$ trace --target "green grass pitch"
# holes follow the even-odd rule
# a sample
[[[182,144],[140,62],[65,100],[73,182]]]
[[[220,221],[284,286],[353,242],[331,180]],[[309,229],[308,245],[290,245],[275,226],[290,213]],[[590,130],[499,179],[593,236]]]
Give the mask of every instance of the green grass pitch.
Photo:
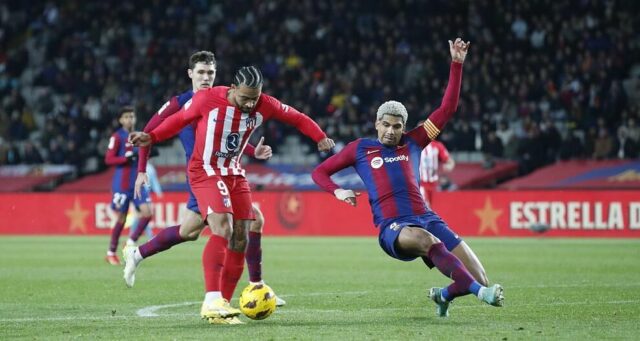
[[[426,292],[429,287],[446,285],[450,282],[436,270],[428,271],[421,261],[405,263],[388,258],[378,246],[376,238],[283,238],[267,237],[263,240],[265,281],[289,303],[264,321],[251,321],[243,317],[245,325],[228,326],[210,325],[198,317],[203,289],[200,256],[205,240],[184,244],[144,261],[138,271],[136,287],[127,289],[122,279],[122,268],[108,265],[102,260],[109,237],[99,237],[0,237],[0,339],[115,339],[318,340],[474,340],[563,339],[567,340],[640,339],[640,240],[552,239],[466,239],[482,260],[492,282],[502,283],[505,289],[505,308],[496,308],[481,304],[475,297],[468,296],[455,300],[447,319],[436,318],[434,304],[428,300]],[[246,271],[235,294],[247,284]]]

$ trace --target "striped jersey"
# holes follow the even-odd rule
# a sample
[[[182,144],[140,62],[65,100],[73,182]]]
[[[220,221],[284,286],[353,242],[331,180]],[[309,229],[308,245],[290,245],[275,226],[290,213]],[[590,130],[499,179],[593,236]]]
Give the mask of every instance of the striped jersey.
[[[439,162],[446,162],[451,158],[444,144],[436,140],[426,146],[422,151],[420,158],[420,178],[422,182],[429,182],[431,183],[438,182],[438,172]]]
[[[230,103],[226,97],[230,87],[222,86],[217,86],[212,88],[201,90],[194,94],[192,99],[186,102],[181,110],[167,119],[150,132],[153,143],[167,139],[174,135],[191,123],[195,123],[195,142],[192,155],[189,164],[189,178],[191,183],[196,183],[214,175],[227,176],[232,175],[245,176],[245,171],[239,161],[253,131],[269,119],[275,119],[294,126],[307,136],[318,142],[326,137],[324,133],[314,121],[294,108],[282,103],[275,98],[262,93],[257,104],[251,112],[244,113]]]
[[[441,130],[457,109],[461,82],[462,64],[452,62],[447,88],[441,106],[434,111],[422,125],[404,134],[397,146],[385,146],[378,139],[362,138],[348,144],[343,150],[324,161],[313,171],[312,178],[320,188],[331,193],[340,187],[329,178],[337,172],[348,167],[354,167],[366,187],[373,216],[373,221],[376,226],[386,223],[388,219],[394,219],[400,217],[425,214],[428,210],[419,190],[419,171],[420,155],[423,149],[438,136]]]
[[[112,183],[112,191],[115,193],[122,193],[132,191],[134,188],[135,182],[137,175],[137,170],[135,162],[131,162],[125,155],[128,151],[137,154],[138,148],[129,143],[128,142],[128,138],[129,132],[123,128],[119,128],[110,138],[107,151],[105,155],[105,163],[110,166],[115,166],[115,171]]]

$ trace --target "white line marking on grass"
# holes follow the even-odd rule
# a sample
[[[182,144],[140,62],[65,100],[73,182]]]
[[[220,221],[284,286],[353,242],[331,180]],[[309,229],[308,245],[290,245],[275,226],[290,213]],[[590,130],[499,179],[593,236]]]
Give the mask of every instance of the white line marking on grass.
[[[201,302],[182,302],[182,303],[162,305],[158,305],[146,307],[137,310],[136,312],[137,316],[142,317],[155,317],[159,316],[156,312],[156,311],[167,308],[180,307],[185,306],[196,305],[200,303]]]
[[[136,311],[136,315],[140,317],[156,317],[160,315],[155,312],[162,309],[185,306],[196,305],[201,302],[181,302],[183,303],[150,306],[141,308]],[[325,296],[354,295],[369,294],[369,291],[352,291],[350,292],[320,292],[304,294],[298,294],[282,295],[279,297],[311,296]]]
[[[156,317],[154,318],[183,318],[188,319],[199,318],[198,314],[192,313],[171,313],[159,315],[153,309],[148,316],[135,315],[99,316],[100,315],[86,316],[71,316],[49,317],[25,318],[6,318],[0,319],[0,322],[11,322],[15,323],[26,322],[28,323],[45,321],[92,320],[124,319]],[[423,311],[426,306],[417,306],[413,307],[391,308],[372,308],[353,310],[329,309],[311,309],[281,308],[277,309],[275,314],[285,314],[316,313],[331,314],[351,312],[353,313],[372,312],[399,311],[414,311],[416,310]],[[616,301],[596,302],[592,301],[584,302],[561,302],[537,304],[517,304],[517,307],[531,307],[585,305],[610,304],[640,304],[640,300],[618,300]],[[182,303],[150,307],[139,309],[138,312],[148,308],[162,309],[197,304],[201,302],[184,302]],[[464,304],[456,305],[454,309],[465,309],[488,308],[488,305],[478,303],[476,304]]]

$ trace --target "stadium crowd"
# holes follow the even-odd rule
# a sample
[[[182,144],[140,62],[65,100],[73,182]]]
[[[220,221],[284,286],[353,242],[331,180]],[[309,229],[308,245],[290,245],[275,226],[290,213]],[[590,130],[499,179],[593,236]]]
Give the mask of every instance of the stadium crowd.
[[[266,78],[265,91],[311,115],[331,137],[342,143],[374,132],[371,118],[379,104],[391,98],[404,102],[410,114],[410,127],[440,103],[449,67],[446,45],[449,38],[459,36],[471,41],[471,52],[465,66],[460,106],[453,123],[440,137],[451,151],[479,151],[489,157],[519,160],[523,173],[560,159],[583,158],[636,158],[640,149],[640,36],[639,1],[558,0],[522,1],[490,0],[468,1],[425,0],[365,1],[330,0],[272,1],[215,1],[195,0],[110,2],[93,0],[32,3],[10,0],[0,5],[0,164],[67,163],[85,170],[91,157],[102,160],[109,135],[116,129],[115,115],[121,105],[132,104],[137,108],[140,128],[168,97],[189,88],[185,62],[192,52],[205,49],[215,52],[218,63],[217,84],[229,84],[235,68],[249,63],[260,67]],[[275,153],[290,129],[269,122],[262,131]]]

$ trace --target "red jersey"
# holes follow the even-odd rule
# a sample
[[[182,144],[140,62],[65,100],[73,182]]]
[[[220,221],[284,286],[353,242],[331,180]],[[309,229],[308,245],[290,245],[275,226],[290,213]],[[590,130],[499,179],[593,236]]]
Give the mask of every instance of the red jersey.
[[[447,162],[450,158],[449,152],[441,142],[434,140],[424,148],[421,154],[420,167],[420,178],[422,182],[438,182],[438,172],[439,162]]]
[[[183,128],[192,122],[196,123],[194,149],[189,164],[189,178],[191,183],[196,183],[214,175],[237,175],[244,176],[245,172],[240,162],[241,156],[253,131],[268,119],[275,119],[291,125],[316,142],[326,138],[325,134],[315,122],[307,116],[294,108],[282,103],[274,97],[262,93],[253,112],[244,113],[230,103],[227,98],[228,86],[218,86],[196,92],[191,100],[187,102],[181,110],[168,118],[149,133],[153,143],[167,139],[175,135]]]

